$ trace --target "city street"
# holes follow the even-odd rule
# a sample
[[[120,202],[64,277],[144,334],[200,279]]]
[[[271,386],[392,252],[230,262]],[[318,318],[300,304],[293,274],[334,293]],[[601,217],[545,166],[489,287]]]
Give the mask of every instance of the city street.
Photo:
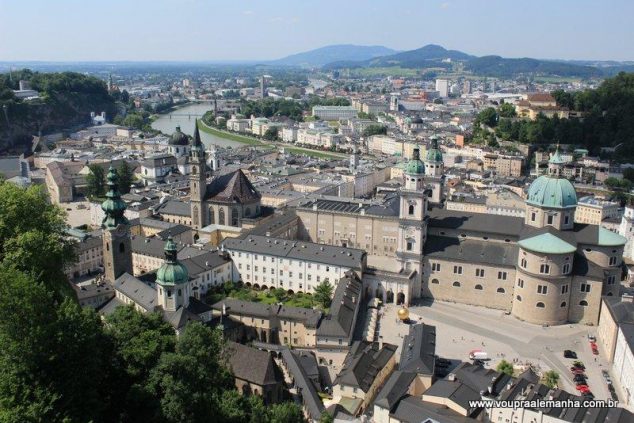
[[[540,372],[552,369],[560,374],[560,387],[570,392],[576,392],[569,368],[574,360],[563,358],[563,350],[568,349],[576,351],[579,360],[585,364],[589,387],[597,399],[609,398],[609,393],[601,375],[601,370],[608,367],[604,357],[592,355],[588,338],[588,334],[596,335],[596,327],[577,325],[566,325],[550,327],[544,327],[523,322],[501,311],[459,304],[424,301],[410,308],[410,319],[415,322],[420,322],[436,326],[436,354],[444,358],[454,360],[469,361],[468,355],[471,350],[479,349],[487,352],[490,359],[485,365],[494,369],[503,358],[516,365],[531,364]],[[400,345],[402,341],[402,336],[408,332],[410,326],[397,320],[396,313],[399,307],[392,305],[382,308],[384,312],[379,324],[379,334],[384,342]]]

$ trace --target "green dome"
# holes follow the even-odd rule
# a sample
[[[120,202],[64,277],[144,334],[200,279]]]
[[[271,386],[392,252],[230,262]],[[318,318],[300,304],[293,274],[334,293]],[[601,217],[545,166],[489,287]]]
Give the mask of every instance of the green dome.
[[[429,162],[442,162],[443,160],[442,152],[437,148],[433,148],[427,151],[426,160]]]
[[[171,236],[169,236],[164,249],[165,253],[165,263],[158,269],[156,282],[162,286],[173,286],[187,283],[189,280],[187,268],[178,261],[177,256],[177,248]]]
[[[180,126],[176,126],[176,130],[175,131],[171,136],[169,140],[169,144],[172,145],[180,145],[184,146],[188,144],[189,142],[188,138],[186,134],[182,132]]]
[[[412,158],[408,161],[403,171],[407,174],[420,174],[420,175],[424,174],[424,170],[425,168],[424,164],[420,159],[420,150],[417,145],[413,150]]]
[[[571,182],[566,179],[547,176],[539,176],[530,186],[528,191],[527,204],[540,207],[557,208],[567,208],[576,207],[577,203],[577,198],[575,189]]]

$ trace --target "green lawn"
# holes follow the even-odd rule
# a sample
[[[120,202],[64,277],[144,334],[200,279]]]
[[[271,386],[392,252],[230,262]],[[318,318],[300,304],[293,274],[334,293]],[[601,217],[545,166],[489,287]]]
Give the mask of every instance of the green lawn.
[[[307,308],[311,309],[318,306],[310,294],[299,293],[291,294],[285,293],[278,298],[270,291],[258,291],[244,287],[240,288],[235,287],[231,289],[227,295],[224,290],[218,291],[214,290],[207,293],[205,301],[209,304],[214,304],[226,297],[239,299],[245,301],[256,302],[266,304],[276,304],[280,302],[285,305],[294,307]],[[328,309],[323,311],[327,313]]]
[[[199,130],[219,137],[231,140],[245,144],[254,145],[264,145],[264,143],[259,140],[255,138],[249,137],[228,132],[209,127],[200,120],[199,119],[198,124]]]

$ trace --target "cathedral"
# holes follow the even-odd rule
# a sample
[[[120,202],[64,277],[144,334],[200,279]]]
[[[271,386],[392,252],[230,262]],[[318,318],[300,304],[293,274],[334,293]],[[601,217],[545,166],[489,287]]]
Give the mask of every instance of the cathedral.
[[[568,322],[597,323],[602,296],[619,296],[622,259],[625,238],[599,226],[574,223],[577,196],[573,184],[562,175],[564,163],[558,150],[550,159],[548,174],[537,178],[528,189],[525,218],[450,211],[442,207],[444,184],[442,154],[435,139],[422,162],[417,147],[404,169],[404,180],[401,190],[378,201],[327,199],[310,200],[298,207],[299,239],[320,243],[365,249],[368,254],[368,279],[363,282],[371,286],[373,294],[387,302],[408,305],[413,298],[427,298],[500,309],[528,322],[539,324],[562,324]]]

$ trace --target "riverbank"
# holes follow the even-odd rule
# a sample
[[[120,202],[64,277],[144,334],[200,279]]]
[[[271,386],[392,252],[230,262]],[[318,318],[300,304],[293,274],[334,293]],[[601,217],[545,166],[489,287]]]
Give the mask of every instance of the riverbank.
[[[255,138],[237,134],[217,129],[209,126],[200,120],[198,120],[198,126],[199,130],[215,136],[221,138],[227,139],[247,145],[276,148],[283,147],[288,152],[296,154],[304,154],[316,158],[330,159],[337,160],[344,159],[348,156],[342,153],[334,153],[321,151],[300,147],[289,146],[288,144],[276,143],[267,143]]]

